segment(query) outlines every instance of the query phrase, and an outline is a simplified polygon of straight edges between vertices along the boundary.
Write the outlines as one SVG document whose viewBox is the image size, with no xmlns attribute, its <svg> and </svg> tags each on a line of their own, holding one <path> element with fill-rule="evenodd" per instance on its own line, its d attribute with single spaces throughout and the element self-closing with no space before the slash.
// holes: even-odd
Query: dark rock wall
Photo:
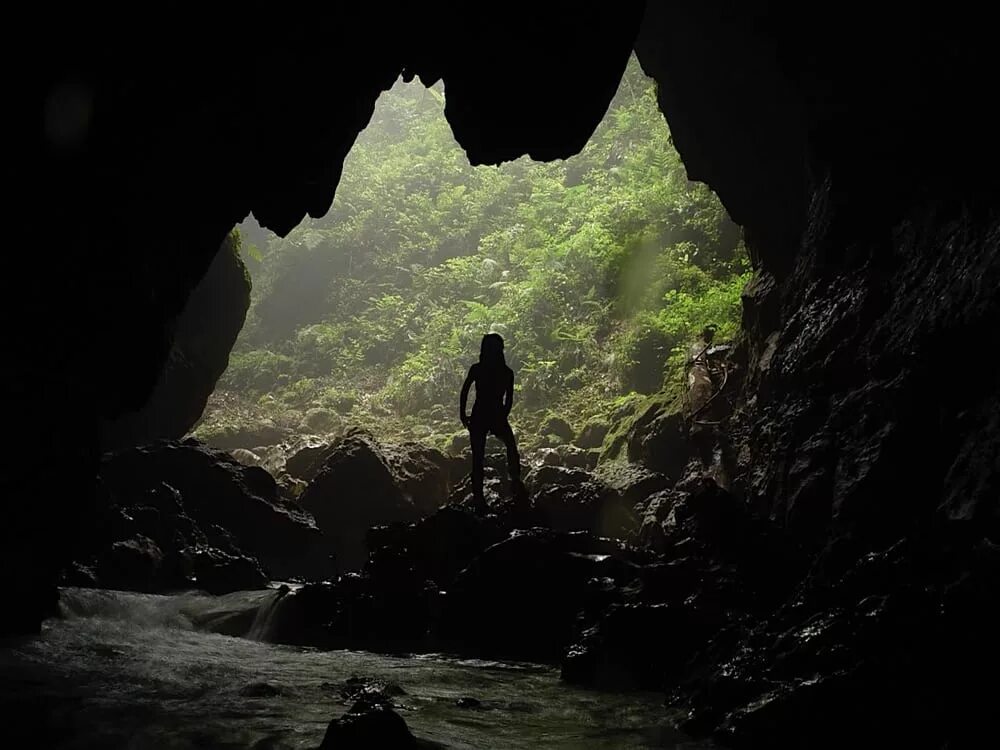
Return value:
<svg viewBox="0 0 1000 750">
<path fill-rule="evenodd" d="M 238 239 L 230 234 L 220 248 L 205 275 L 191 293 L 180 316 L 173 326 L 172 346 L 153 390 L 142 408 L 113 420 L 103 420 L 101 426 L 101 447 L 103 451 L 145 444 L 159 438 L 179 438 L 187 434 L 200 418 L 217 381 L 228 365 L 229 354 L 244 322 L 250 299 L 250 277 L 239 253 Z"/>
<path fill-rule="evenodd" d="M 745 232 L 758 276 L 745 292 L 743 353 L 748 365 L 736 435 L 735 486 L 746 499 L 818 546 L 832 533 L 857 535 L 871 548 L 891 541 L 942 509 L 947 516 L 995 521 L 999 510 L 996 393 L 1000 381 L 991 351 L 1000 320 L 1000 247 L 996 221 L 997 151 L 987 130 L 989 102 L 982 95 L 997 72 L 978 12 L 962 3 L 943 14 L 939 8 L 891 3 L 874 8 L 852 3 L 831 10 L 784 2 L 693 3 L 650 3 L 636 47 L 642 67 L 660 82 L 659 100 L 690 176 L 712 185 Z"/>
</svg>

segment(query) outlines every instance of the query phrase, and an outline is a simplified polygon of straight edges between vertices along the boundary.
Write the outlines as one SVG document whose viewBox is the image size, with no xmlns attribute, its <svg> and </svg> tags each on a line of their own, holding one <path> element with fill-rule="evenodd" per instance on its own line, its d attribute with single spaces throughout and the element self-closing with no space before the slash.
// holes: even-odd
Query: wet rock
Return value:
<svg viewBox="0 0 1000 750">
<path fill-rule="evenodd" d="M 532 469 L 525 477 L 525 484 L 530 492 L 535 492 L 545 486 L 553 485 L 569 487 L 594 481 L 594 477 L 587 472 L 580 469 L 560 466 L 543 464 L 542 466 Z"/>
<path fill-rule="evenodd" d="M 330 573 L 329 547 L 310 515 L 281 499 L 272 476 L 261 468 L 243 466 L 227 454 L 212 450 L 194 440 L 164 441 L 107 455 L 102 463 L 101 478 L 114 502 L 126 507 L 156 501 L 161 521 L 168 524 L 185 523 L 187 516 L 206 532 L 214 527 L 223 528 L 243 552 L 259 559 L 270 575 L 281 578 L 308 577 L 322 578 Z M 183 505 L 184 515 L 169 508 L 162 482 L 175 493 Z M 214 546 L 227 546 L 209 538 Z"/>
<path fill-rule="evenodd" d="M 342 593 L 336 582 L 308 584 L 290 593 L 276 602 L 271 619 L 268 638 L 270 642 L 299 646 L 313 646 L 323 648 L 334 648 L 341 645 L 333 631 L 338 627 L 338 618 L 345 610 L 341 603 Z"/>
<path fill-rule="evenodd" d="M 338 689 L 339 693 L 344 700 L 352 702 L 363 700 L 370 702 L 382 703 L 391 707 L 393 698 L 406 695 L 406 691 L 398 685 L 378 678 L 353 676 L 344 681 Z"/>
<path fill-rule="evenodd" d="M 474 697 L 465 696 L 456 700 L 455 704 L 458 708 L 469 709 L 482 709 L 482 702 Z"/>
<path fill-rule="evenodd" d="M 369 750 L 373 748 L 418 748 L 416 740 L 409 730 L 404 720 L 389 707 L 360 700 L 346 714 L 330 722 L 319 750 Z"/>
<path fill-rule="evenodd" d="M 269 638 L 272 642 L 326 648 L 358 648 L 395 653 L 427 650 L 427 635 L 438 594 L 437 587 L 419 578 L 405 559 L 396 558 L 397 566 L 384 565 L 377 577 L 348 572 L 331 583 L 306 585 L 278 601 L 271 619 Z"/>
<path fill-rule="evenodd" d="M 374 527 L 368 531 L 367 545 L 371 552 L 363 573 L 345 574 L 332 583 L 306 586 L 295 592 L 280 604 L 273 619 L 272 636 L 275 641 L 300 645 L 364 648 L 383 650 L 419 650 L 429 648 L 428 634 L 440 610 L 441 589 L 447 590 L 454 579 L 486 549 L 507 536 L 496 516 L 481 517 L 458 506 L 447 506 L 428 517 L 409 524 L 400 522 Z"/>
<path fill-rule="evenodd" d="M 344 571 L 361 569 L 367 558 L 365 535 L 371 526 L 396 521 L 414 521 L 422 514 L 397 485 L 389 464 L 379 445 L 369 435 L 354 433 L 339 441 L 325 458 L 322 467 L 301 496 L 300 504 L 315 517 L 335 553 L 337 570 Z"/>
<path fill-rule="evenodd" d="M 267 587 L 269 579 L 262 569 L 258 560 L 237 552 L 229 552 L 207 546 L 199 546 L 183 550 L 191 570 L 191 582 L 200 589 L 211 594 L 221 594 L 236 591 L 262 589 Z"/>
<path fill-rule="evenodd" d="M 623 501 L 641 515 L 644 511 L 649 498 L 655 494 L 669 488 L 672 483 L 669 477 L 661 473 L 652 471 L 639 465 L 622 462 L 603 464 L 598 472 L 598 477 L 621 496 Z"/>
<path fill-rule="evenodd" d="M 232 591 L 263 588 L 269 582 L 258 560 L 240 550 L 234 537 L 226 530 L 212 524 L 203 529 L 187 514 L 180 492 L 162 483 L 136 499 L 137 504 L 124 506 L 105 504 L 97 523 L 82 536 L 85 541 L 80 544 L 80 557 L 63 576 L 66 584 L 148 591 L 169 591 L 184 588 L 199 588 L 215 595 Z M 155 546 L 156 574 L 151 578 L 142 573 L 143 565 L 127 566 L 121 557 L 127 551 L 152 550 Z M 130 575 L 122 574 L 123 565 L 131 571 Z"/>
<path fill-rule="evenodd" d="M 279 493 L 282 498 L 289 502 L 297 504 L 299 499 L 308 487 L 308 483 L 287 474 L 283 474 L 278 477 L 276 481 Z"/>
<path fill-rule="evenodd" d="M 162 589 L 164 585 L 171 583 L 164 570 L 164 556 L 159 547 L 148 537 L 138 535 L 130 539 L 114 542 L 106 553 L 97 559 L 96 576 L 104 587 L 147 592 L 154 592 Z"/>
<path fill-rule="evenodd" d="M 677 675 L 696 649 L 702 647 L 721 625 L 707 620 L 695 607 L 681 604 L 612 604 L 603 614 L 597 624 L 587 630 L 567 651 L 562 662 L 562 678 L 568 682 L 604 689 L 632 690 L 636 689 L 653 690 L 662 689 L 671 674 Z"/>
<path fill-rule="evenodd" d="M 601 447 L 609 430 L 609 425 L 605 422 L 588 422 L 581 430 L 574 443 L 577 447 L 585 449 L 592 449 Z"/>
<path fill-rule="evenodd" d="M 600 536 L 609 536 L 624 538 L 636 528 L 637 520 L 630 507 L 625 504 L 617 493 L 586 472 L 556 467 L 544 467 L 528 476 L 528 483 L 533 504 L 545 517 L 550 528 L 567 531 L 586 530 Z"/>
<path fill-rule="evenodd" d="M 483 551 L 506 537 L 498 519 L 490 517 L 484 518 L 460 506 L 448 505 L 431 515 L 411 524 L 395 524 L 373 528 L 369 533 L 369 547 L 372 551 L 369 568 L 377 570 L 389 556 L 404 554 L 420 578 L 434 581 L 444 588 Z"/>
<path fill-rule="evenodd" d="M 912 537 L 850 563 L 843 550 L 831 550 L 792 598 L 753 628 L 709 646 L 692 683 L 674 692 L 672 703 L 688 712 L 687 730 L 699 733 L 714 732 L 732 746 L 798 747 L 805 742 L 819 748 L 841 747 L 860 732 L 877 745 L 898 740 L 909 746 L 943 746 L 949 736 L 960 747 L 985 729 L 981 712 L 991 699 L 979 687 L 974 675 L 993 672 L 1000 664 L 1000 651 L 995 640 L 996 617 L 970 614 L 996 610 L 1000 566 L 985 544 L 959 530 L 951 537 L 934 530 L 925 538 Z"/>
<path fill-rule="evenodd" d="M 558 659 L 570 639 L 574 619 L 583 608 L 595 605 L 594 598 L 603 594 L 590 585 L 591 579 L 627 579 L 634 574 L 634 563 L 624 548 L 609 541 L 597 539 L 586 533 L 560 533 L 542 529 L 513 532 L 510 537 L 486 550 L 455 579 L 446 595 L 437 635 L 449 645 L 463 651 L 504 658 L 550 661 Z"/>
<path fill-rule="evenodd" d="M 752 517 L 734 497 L 708 480 L 692 492 L 670 490 L 659 492 L 649 500 L 638 540 L 662 556 L 637 568 L 634 578 L 618 588 L 617 596 L 609 596 L 606 609 L 588 612 L 577 621 L 577 634 L 563 661 L 563 678 L 582 684 L 624 689 L 662 689 L 675 684 L 692 671 L 691 658 L 715 648 L 731 647 L 743 627 L 772 611 L 792 593 L 808 566 L 793 543 L 769 522 Z"/>
<path fill-rule="evenodd" d="M 230 455 L 241 464 L 245 466 L 262 466 L 262 460 L 260 456 L 250 450 L 242 448 L 238 448 L 230 452 Z"/>
</svg>

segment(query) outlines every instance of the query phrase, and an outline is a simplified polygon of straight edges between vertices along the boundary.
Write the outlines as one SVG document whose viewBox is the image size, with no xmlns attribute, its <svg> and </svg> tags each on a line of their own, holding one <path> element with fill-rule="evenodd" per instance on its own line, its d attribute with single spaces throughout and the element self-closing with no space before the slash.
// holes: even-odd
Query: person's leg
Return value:
<svg viewBox="0 0 1000 750">
<path fill-rule="evenodd" d="M 521 472 L 520 459 L 515 437 L 511 426 L 505 418 L 497 424 L 494 434 L 504 442 L 506 448 L 507 464 L 509 476 L 512 482 L 520 481 Z"/>
<path fill-rule="evenodd" d="M 484 495 L 484 471 L 485 445 L 488 431 L 474 424 L 470 428 L 470 439 L 473 463 L 472 475 L 473 502 L 477 510 L 484 509 L 486 505 Z"/>
</svg>

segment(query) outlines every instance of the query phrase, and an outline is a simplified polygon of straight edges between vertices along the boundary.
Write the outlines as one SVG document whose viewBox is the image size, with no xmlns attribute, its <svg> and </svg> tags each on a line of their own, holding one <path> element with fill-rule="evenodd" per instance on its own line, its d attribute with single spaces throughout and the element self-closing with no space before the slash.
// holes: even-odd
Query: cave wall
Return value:
<svg viewBox="0 0 1000 750">
<path fill-rule="evenodd" d="M 998 331 L 1000 266 L 996 205 L 999 155 L 987 127 L 989 103 L 983 95 L 997 71 L 977 11 L 963 3 L 949 9 L 888 3 L 873 9 L 850 3 L 827 9 L 776 2 L 683 4 L 650 2 L 636 49 L 644 69 L 660 82 L 659 100 L 690 176 L 712 185 L 736 220 L 743 224 L 757 275 L 744 294 L 743 349 L 749 372 L 735 426 L 737 488 L 748 502 L 818 547 L 834 538 L 849 537 L 861 551 L 890 543 L 919 525 L 942 519 L 973 519 L 991 534 L 1000 511 L 997 392 L 1000 377 L 993 358 L 984 355 Z"/>
<path fill-rule="evenodd" d="M 226 237 L 205 274 L 191 292 L 178 318 L 170 323 L 171 347 L 152 390 L 141 408 L 100 422 L 100 451 L 104 452 L 141 445 L 163 438 L 180 438 L 187 434 L 201 418 L 208 399 L 228 365 L 229 355 L 243 325 L 250 302 L 251 280 L 240 254 L 241 238 L 234 232 Z"/>
</svg>

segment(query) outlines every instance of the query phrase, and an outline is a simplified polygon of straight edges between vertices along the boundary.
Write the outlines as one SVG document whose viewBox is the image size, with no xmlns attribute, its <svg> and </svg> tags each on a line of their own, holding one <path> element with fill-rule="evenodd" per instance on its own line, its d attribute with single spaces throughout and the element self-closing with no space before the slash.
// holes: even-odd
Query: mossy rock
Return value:
<svg viewBox="0 0 1000 750">
<path fill-rule="evenodd" d="M 469 445 L 469 432 L 462 430 L 451 435 L 447 442 L 445 452 L 450 455 L 455 456 L 461 455 Z"/>
<path fill-rule="evenodd" d="M 586 424 L 580 432 L 574 443 L 578 447 L 586 449 L 600 448 L 603 445 L 605 438 L 610 430 L 610 426 L 607 422 L 601 421 L 593 421 Z"/>
<path fill-rule="evenodd" d="M 409 428 L 409 434 L 414 438 L 424 442 L 429 442 L 435 431 L 430 426 L 422 424 L 417 424 Z"/>
<path fill-rule="evenodd" d="M 319 432 L 333 432 L 341 426 L 341 419 L 339 415 L 329 409 L 321 408 L 311 408 L 306 413 L 303 423 L 309 430 Z"/>
<path fill-rule="evenodd" d="M 545 436 L 552 435 L 562 439 L 559 444 L 572 442 L 576 435 L 575 431 L 571 425 L 564 419 L 555 415 L 551 415 L 542 423 L 541 432 Z"/>
<path fill-rule="evenodd" d="M 258 446 L 278 444 L 290 436 L 290 430 L 270 422 L 244 423 L 215 422 L 201 424 L 193 431 L 192 435 L 215 449 L 229 451 L 241 448 L 250 450 Z"/>
<path fill-rule="evenodd" d="M 682 460 L 678 453 L 683 449 L 685 426 L 683 398 L 673 391 L 663 391 L 646 398 L 624 418 L 612 425 L 604 439 L 600 463 L 623 459 L 646 464 L 657 470 L 663 470 L 660 464 L 665 462 L 672 467 Z M 664 449 L 671 455 L 658 455 Z"/>
<path fill-rule="evenodd" d="M 537 444 L 538 447 L 544 447 L 553 448 L 564 445 L 568 442 L 561 436 L 553 433 L 543 434 Z"/>
</svg>

